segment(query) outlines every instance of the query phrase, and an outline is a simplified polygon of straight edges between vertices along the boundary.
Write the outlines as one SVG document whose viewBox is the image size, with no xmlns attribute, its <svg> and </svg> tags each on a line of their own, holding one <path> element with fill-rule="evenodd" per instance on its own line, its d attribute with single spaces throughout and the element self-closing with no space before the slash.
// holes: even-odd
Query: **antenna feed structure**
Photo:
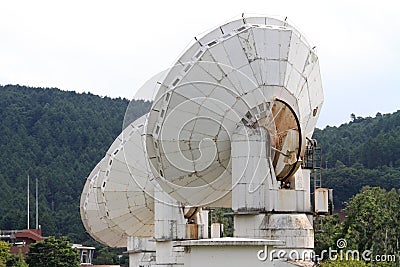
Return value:
<svg viewBox="0 0 400 267">
<path fill-rule="evenodd" d="M 129 105 L 125 118 L 123 131 L 88 178 L 81 198 L 81 214 L 86 229 L 96 239 L 113 246 L 122 246 L 122 239 L 128 238 L 128 249 L 138 247 L 150 254 L 155 251 L 156 264 L 177 264 L 179 260 L 175 247 L 200 246 L 197 242 L 187 243 L 183 240 L 202 239 L 208 238 L 208 208 L 231 208 L 234 215 L 234 237 L 248 240 L 256 238 L 280 243 L 283 249 L 313 250 L 312 211 L 310 197 L 310 170 L 304 167 L 304 160 L 323 102 L 323 96 L 318 57 L 302 34 L 285 20 L 266 17 L 242 17 L 225 24 L 197 38 L 179 58 L 173 66 L 146 83 L 140 91 L 154 92 L 150 112 L 134 121 L 134 107 Z M 143 240 L 154 239 L 156 244 L 150 245 Z"/>
</svg>

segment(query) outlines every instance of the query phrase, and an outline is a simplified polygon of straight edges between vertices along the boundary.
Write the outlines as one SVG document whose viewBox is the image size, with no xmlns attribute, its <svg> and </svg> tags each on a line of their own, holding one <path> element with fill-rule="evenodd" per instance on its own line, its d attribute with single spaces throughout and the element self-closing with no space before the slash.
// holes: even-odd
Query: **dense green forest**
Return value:
<svg viewBox="0 0 400 267">
<path fill-rule="evenodd" d="M 334 189 L 334 198 L 335 206 L 339 208 L 343 208 L 343 203 L 358 192 L 364 186 L 368 185 L 381 187 L 387 190 L 400 187 L 400 110 L 392 114 L 385 114 L 377 113 L 375 118 L 361 118 L 351 114 L 351 122 L 344 124 L 339 127 L 326 127 L 324 130 L 316 129 L 313 137 L 317 139 L 322 148 L 323 186 L 329 187 Z"/>
<path fill-rule="evenodd" d="M 31 227 L 35 227 L 34 201 L 35 187 L 35 180 L 38 179 L 39 189 L 39 215 L 44 235 L 66 235 L 75 242 L 83 241 L 87 239 L 79 214 L 79 204 L 80 196 L 86 177 L 97 163 L 104 155 L 109 146 L 121 131 L 124 114 L 129 101 L 121 98 L 115 99 L 96 96 L 90 93 L 78 94 L 74 92 L 67 92 L 56 89 L 31 88 L 18 86 L 0 86 L 0 219 L 0 229 L 21 229 L 27 227 L 26 197 L 28 174 L 31 181 L 31 191 L 30 200 L 32 204 L 30 216 Z M 143 114 L 149 109 L 150 102 L 137 101 L 132 110 L 138 117 Z"/>
<path fill-rule="evenodd" d="M 17 229 L 26 228 L 26 201 L 27 175 L 31 180 L 31 190 L 30 201 L 34 204 L 34 183 L 37 178 L 40 187 L 39 203 L 40 222 L 45 235 L 66 235 L 75 242 L 83 242 L 89 239 L 83 228 L 79 214 L 79 199 L 85 179 L 95 165 L 104 155 L 108 147 L 121 131 L 124 114 L 129 101 L 121 98 L 115 99 L 101 97 L 88 93 L 81 94 L 53 89 L 32 88 L 15 85 L 0 86 L 0 229 Z M 340 207 L 361 189 L 364 185 L 379 186 L 387 190 L 400 187 L 400 111 L 392 114 L 379 114 L 374 118 L 362 118 L 353 116 L 352 121 L 337 127 L 327 127 L 322 130 L 317 129 L 314 136 L 322 147 L 323 155 L 323 186 L 334 188 L 335 206 Z M 138 117 L 146 112 L 150 106 L 150 102 L 136 101 L 132 112 Z M 31 205 L 31 226 L 34 226 L 34 205 Z"/>
</svg>

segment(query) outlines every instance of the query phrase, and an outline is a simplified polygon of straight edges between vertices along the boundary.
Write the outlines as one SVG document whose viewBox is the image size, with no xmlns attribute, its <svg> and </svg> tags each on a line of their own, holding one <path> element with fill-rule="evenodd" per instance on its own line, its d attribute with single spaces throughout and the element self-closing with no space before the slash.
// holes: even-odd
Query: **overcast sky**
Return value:
<svg viewBox="0 0 400 267">
<path fill-rule="evenodd" d="M 80 92 L 89 92 L 103 96 L 132 98 L 141 85 L 158 72 L 171 66 L 193 37 L 241 15 L 259 14 L 285 17 L 304 34 L 316 48 L 319 57 L 325 97 L 325 102 L 318 124 L 320 128 L 330 125 L 339 125 L 349 121 L 351 112 L 361 116 L 374 116 L 378 112 L 384 113 L 393 112 L 400 109 L 400 25 L 398 1 L 340 1 L 281 1 L 257 0 L 234 1 L 203 0 L 199 1 L 152 1 L 148 0 L 130 1 L 88 1 L 84 0 L 54 1 L 10 1 L 0 0 L 0 84 L 16 84 L 32 86 L 51 87 Z"/>
</svg>

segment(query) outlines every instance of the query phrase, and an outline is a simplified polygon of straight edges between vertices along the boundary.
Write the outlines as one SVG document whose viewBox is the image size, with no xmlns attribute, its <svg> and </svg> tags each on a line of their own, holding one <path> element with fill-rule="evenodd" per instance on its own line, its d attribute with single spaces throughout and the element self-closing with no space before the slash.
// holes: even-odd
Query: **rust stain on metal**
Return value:
<svg viewBox="0 0 400 267">
<path fill-rule="evenodd" d="M 198 224 L 186 224 L 186 239 L 198 239 Z"/>
</svg>

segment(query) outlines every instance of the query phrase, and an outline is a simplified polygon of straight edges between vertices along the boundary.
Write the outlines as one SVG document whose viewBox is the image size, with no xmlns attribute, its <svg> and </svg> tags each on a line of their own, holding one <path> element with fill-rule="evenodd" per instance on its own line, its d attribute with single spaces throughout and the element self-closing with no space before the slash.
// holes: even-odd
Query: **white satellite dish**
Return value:
<svg viewBox="0 0 400 267">
<path fill-rule="evenodd" d="M 97 193 L 98 181 L 103 179 L 100 176 L 104 174 L 106 161 L 102 160 L 93 170 L 86 181 L 81 198 L 80 211 L 83 224 L 88 233 L 96 240 L 104 244 L 114 247 L 124 247 L 126 244 L 126 239 L 127 237 L 121 229 L 110 222 L 100 208 L 97 197 Z"/>
<path fill-rule="evenodd" d="M 158 81 L 158 93 L 149 114 L 147 129 L 147 151 L 154 174 L 165 191 L 185 205 L 218 207 L 230 205 L 229 197 L 232 187 L 231 170 L 231 137 L 240 124 L 267 129 L 274 158 L 273 162 L 277 179 L 284 180 L 290 177 L 300 165 L 300 158 L 304 152 L 306 137 L 311 137 L 323 100 L 318 61 L 317 57 L 299 32 L 285 22 L 266 18 L 247 18 L 234 21 L 217 28 L 194 43 L 176 62 L 164 79 Z"/>
<path fill-rule="evenodd" d="M 152 192 L 154 192 L 154 185 L 152 179 L 152 174 L 148 171 L 147 162 L 145 158 L 144 147 L 142 138 L 145 120 L 145 115 L 137 120 L 128 127 L 124 129 L 121 135 L 121 143 L 116 147 L 111 147 L 107 153 L 110 157 L 108 161 L 105 178 L 101 186 L 101 195 L 104 202 L 107 216 L 110 220 L 121 228 L 128 236 L 149 237 L 153 236 L 154 228 L 154 204 Z"/>
<path fill-rule="evenodd" d="M 154 185 L 152 181 L 152 175 L 148 168 L 145 156 L 143 142 L 143 132 L 145 120 L 145 115 L 127 127 L 115 141 L 108 150 L 105 158 L 98 164 L 89 177 L 85 185 L 81 201 L 81 213 L 84 226 L 95 239 L 110 246 L 121 247 L 126 247 L 127 236 L 146 237 L 152 237 L 154 230 L 154 203 L 153 199 Z M 103 231 L 111 231 L 107 234 Z"/>
</svg>

